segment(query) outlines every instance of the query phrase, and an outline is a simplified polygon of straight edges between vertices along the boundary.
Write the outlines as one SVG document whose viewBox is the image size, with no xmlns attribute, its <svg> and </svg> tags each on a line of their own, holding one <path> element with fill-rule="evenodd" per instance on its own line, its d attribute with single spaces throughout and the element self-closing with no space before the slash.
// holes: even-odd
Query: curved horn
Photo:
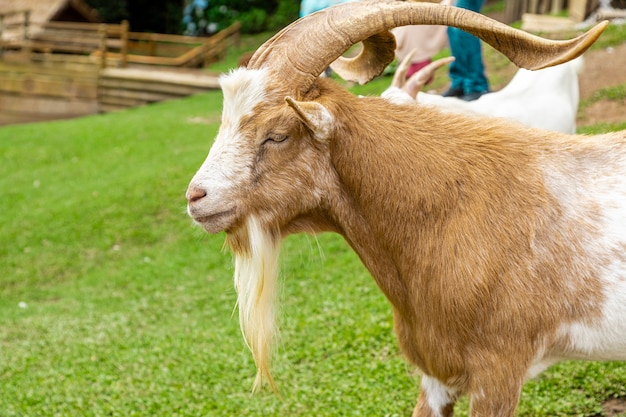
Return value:
<svg viewBox="0 0 626 417">
<path fill-rule="evenodd" d="M 330 64 L 332 70 L 345 80 L 358 82 L 360 84 L 364 84 L 381 74 L 385 67 L 391 63 L 395 57 L 395 51 L 396 43 L 394 35 L 390 31 L 385 31 L 373 35 L 363 40 L 363 46 L 359 54 L 353 58 L 338 57 L 334 62 Z"/>
<path fill-rule="evenodd" d="M 279 32 L 259 48 L 250 60 L 248 68 L 268 68 L 297 87 L 300 94 L 306 94 L 322 71 L 353 45 L 364 40 L 365 47 L 374 51 L 363 51 L 349 66 L 353 68 L 373 67 L 366 71 L 356 71 L 359 76 L 353 78 L 349 73 L 347 79 L 365 82 L 380 74 L 394 57 L 387 51 L 391 48 L 387 31 L 397 26 L 421 24 L 454 26 L 473 34 L 500 51 L 518 66 L 529 69 L 538 69 L 566 62 L 582 54 L 601 34 L 609 22 L 601 22 L 585 34 L 567 41 L 548 40 L 511 27 L 480 14 L 463 9 L 436 4 L 387 0 L 367 0 L 359 2 L 351 2 L 333 6 L 297 20 Z M 379 56 L 385 50 L 384 58 L 368 62 L 363 62 Z M 381 47 L 380 39 L 384 41 Z"/>
</svg>

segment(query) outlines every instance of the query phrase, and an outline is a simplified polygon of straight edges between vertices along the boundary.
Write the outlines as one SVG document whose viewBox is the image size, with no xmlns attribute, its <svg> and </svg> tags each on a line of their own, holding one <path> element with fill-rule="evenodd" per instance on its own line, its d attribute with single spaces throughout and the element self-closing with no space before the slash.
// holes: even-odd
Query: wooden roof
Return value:
<svg viewBox="0 0 626 417">
<path fill-rule="evenodd" d="M 31 11 L 30 20 L 34 23 L 43 23 L 53 21 L 92 22 L 100 22 L 97 13 L 82 0 L 0 0 L 0 14 L 11 12 L 27 10 Z M 8 16 L 5 23 L 9 23 L 14 19 L 22 19 L 22 17 L 12 16 Z"/>
</svg>

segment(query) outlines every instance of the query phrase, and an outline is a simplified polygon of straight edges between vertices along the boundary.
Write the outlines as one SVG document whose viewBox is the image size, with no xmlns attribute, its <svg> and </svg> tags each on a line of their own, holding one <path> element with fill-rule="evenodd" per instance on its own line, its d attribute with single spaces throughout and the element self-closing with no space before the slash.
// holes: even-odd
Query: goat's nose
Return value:
<svg viewBox="0 0 626 417">
<path fill-rule="evenodd" d="M 186 197 L 189 203 L 193 203 L 204 198 L 207 194 L 205 190 L 201 188 L 195 187 L 190 187 L 186 193 Z"/>
</svg>

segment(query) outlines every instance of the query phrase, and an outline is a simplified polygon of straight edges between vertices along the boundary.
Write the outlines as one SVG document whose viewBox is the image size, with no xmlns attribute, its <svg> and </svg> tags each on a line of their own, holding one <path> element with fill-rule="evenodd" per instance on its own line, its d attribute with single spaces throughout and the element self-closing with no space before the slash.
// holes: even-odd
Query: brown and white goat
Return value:
<svg viewBox="0 0 626 417">
<path fill-rule="evenodd" d="M 275 331 L 276 268 L 281 238 L 292 233 L 332 231 L 341 234 L 354 249 L 392 305 L 399 346 L 410 362 L 422 370 L 421 391 L 413 416 L 449 416 L 459 395 L 469 394 L 472 416 L 512 416 L 525 379 L 566 358 L 626 360 L 626 136 L 624 132 L 592 137 L 576 136 L 537 130 L 499 120 L 445 114 L 432 107 L 397 105 L 379 97 L 357 98 L 319 73 L 356 42 L 364 41 L 360 57 L 337 64 L 334 69 L 366 83 L 394 58 L 393 37 L 387 29 L 404 24 L 442 24 L 460 27 L 493 44 L 519 65 L 535 68 L 564 62 L 582 53 L 604 28 L 604 24 L 571 41 L 546 41 L 462 9 L 424 3 L 385 1 L 364 1 L 334 6 L 295 22 L 259 48 L 246 68 L 239 68 L 221 79 L 224 104 L 221 128 L 207 158 L 190 183 L 187 193 L 189 215 L 209 233 L 226 232 L 227 245 L 236 253 L 235 283 L 242 331 L 258 368 L 256 386 L 266 379 L 273 385 L 269 370 L 272 337 Z"/>
</svg>

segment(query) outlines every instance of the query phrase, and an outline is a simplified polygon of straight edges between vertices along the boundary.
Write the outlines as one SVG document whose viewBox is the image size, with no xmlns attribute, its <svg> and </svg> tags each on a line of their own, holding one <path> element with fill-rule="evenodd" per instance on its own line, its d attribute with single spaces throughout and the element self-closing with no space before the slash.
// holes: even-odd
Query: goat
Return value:
<svg viewBox="0 0 626 417">
<path fill-rule="evenodd" d="M 437 68 L 449 62 L 454 58 L 446 58 L 433 62 L 419 73 L 413 74 L 409 80 L 403 79 L 410 62 L 410 54 L 399 64 L 390 87 L 380 95 L 389 99 L 406 103 L 415 98 L 419 103 L 435 105 L 453 112 L 464 112 L 472 114 L 508 118 L 529 126 L 566 133 L 576 133 L 576 117 L 579 99 L 578 75 L 583 65 L 583 57 L 555 66 L 535 71 L 520 68 L 510 82 L 501 90 L 485 95 L 474 101 L 465 101 L 455 97 L 445 97 L 419 91 Z"/>
<path fill-rule="evenodd" d="M 345 79 L 366 82 L 376 76 L 394 59 L 394 42 L 390 27 L 412 24 L 442 24 L 459 27 L 489 42 L 521 67 L 536 68 L 562 63 L 578 56 L 600 35 L 607 21 L 571 41 L 549 41 L 512 28 L 464 9 L 425 3 L 368 0 L 330 7 L 301 19 L 284 28 L 257 50 L 246 68 L 237 68 L 220 80 L 224 97 L 221 127 L 207 157 L 191 181 L 186 194 L 189 215 L 209 233 L 226 232 L 226 243 L 235 254 L 235 283 L 241 330 L 257 366 L 256 389 L 266 381 L 274 388 L 269 366 L 275 325 L 277 258 L 283 237 L 295 233 L 339 232 L 356 252 L 392 306 L 398 345 L 408 360 L 422 371 L 421 390 L 413 416 L 450 416 L 457 397 L 469 394 L 472 416 L 513 416 L 524 380 L 564 358 L 626 360 L 626 202 L 626 134 L 622 132 L 592 137 L 568 135 L 525 127 L 505 120 L 444 113 L 432 106 L 398 105 L 379 97 L 358 98 L 330 79 L 318 77 L 329 64 Z M 355 58 L 341 58 L 342 53 L 361 40 L 362 50 Z"/>
</svg>

